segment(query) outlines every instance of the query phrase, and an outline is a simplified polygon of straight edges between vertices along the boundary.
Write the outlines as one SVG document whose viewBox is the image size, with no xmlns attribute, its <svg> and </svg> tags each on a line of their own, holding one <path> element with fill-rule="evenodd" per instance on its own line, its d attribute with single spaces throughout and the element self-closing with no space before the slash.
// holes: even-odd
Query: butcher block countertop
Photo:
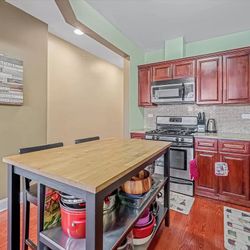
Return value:
<svg viewBox="0 0 250 250">
<path fill-rule="evenodd" d="M 97 193 L 104 189 L 111 184 L 124 176 L 152 158 L 165 151 L 172 144 L 167 142 L 141 140 L 137 139 L 104 139 L 85 143 L 67 146 L 24 154 L 5 157 L 3 159 L 4 162 L 36 174 L 79 188 L 92 193 Z"/>
</svg>

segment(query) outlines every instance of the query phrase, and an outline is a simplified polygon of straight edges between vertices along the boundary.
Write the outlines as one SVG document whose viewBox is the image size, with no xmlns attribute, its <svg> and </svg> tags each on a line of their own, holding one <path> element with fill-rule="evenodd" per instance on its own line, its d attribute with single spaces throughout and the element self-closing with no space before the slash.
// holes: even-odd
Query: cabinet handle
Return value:
<svg viewBox="0 0 250 250">
<path fill-rule="evenodd" d="M 212 156 L 208 154 L 200 154 L 201 156 L 210 157 Z"/>
<path fill-rule="evenodd" d="M 244 149 L 244 145 L 240 145 L 230 144 L 224 144 L 224 147 L 238 149 Z"/>
<path fill-rule="evenodd" d="M 201 142 L 203 143 L 199 142 L 198 145 L 201 146 L 205 146 L 212 147 L 215 145 L 213 143 L 209 143 Z"/>
</svg>

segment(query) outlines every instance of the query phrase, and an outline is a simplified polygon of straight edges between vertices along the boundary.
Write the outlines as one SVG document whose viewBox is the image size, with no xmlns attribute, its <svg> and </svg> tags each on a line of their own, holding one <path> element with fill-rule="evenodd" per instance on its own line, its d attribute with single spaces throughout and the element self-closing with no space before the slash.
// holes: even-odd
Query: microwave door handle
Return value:
<svg viewBox="0 0 250 250">
<path fill-rule="evenodd" d="M 184 102 L 185 91 L 185 87 L 183 82 L 182 84 L 182 99 Z"/>
</svg>

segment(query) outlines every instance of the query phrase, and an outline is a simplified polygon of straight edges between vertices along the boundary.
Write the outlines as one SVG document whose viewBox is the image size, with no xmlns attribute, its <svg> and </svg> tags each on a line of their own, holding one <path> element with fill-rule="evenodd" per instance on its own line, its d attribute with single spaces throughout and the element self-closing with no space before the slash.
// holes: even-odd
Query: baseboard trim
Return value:
<svg viewBox="0 0 250 250">
<path fill-rule="evenodd" d="M 5 199 L 1 199 L 0 202 L 0 212 L 6 211 L 8 207 L 8 198 L 3 198 Z M 23 192 L 21 192 L 20 195 L 20 203 L 22 203 L 23 199 Z"/>
</svg>

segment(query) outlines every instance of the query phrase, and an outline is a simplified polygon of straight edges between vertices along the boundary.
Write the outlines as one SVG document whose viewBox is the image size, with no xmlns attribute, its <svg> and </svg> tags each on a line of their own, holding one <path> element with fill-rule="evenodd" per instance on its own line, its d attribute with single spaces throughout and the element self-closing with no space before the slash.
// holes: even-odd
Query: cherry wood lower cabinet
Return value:
<svg viewBox="0 0 250 250">
<path fill-rule="evenodd" d="M 131 138 L 134 139 L 145 139 L 145 133 L 141 132 L 131 132 L 130 135 Z"/>
<path fill-rule="evenodd" d="M 195 193 L 198 195 L 220 200 L 240 205 L 250 207 L 250 169 L 249 142 L 244 141 L 222 140 L 218 140 L 218 151 L 216 147 L 203 147 L 206 145 L 215 145 L 215 139 L 211 139 L 209 144 L 210 139 L 196 138 L 195 141 L 195 152 L 199 173 L 199 177 L 197 181 L 195 181 Z M 229 171 L 228 176 L 215 176 L 215 162 L 223 162 L 227 163 Z M 205 140 L 207 144 L 203 144 Z"/>
<path fill-rule="evenodd" d="M 222 153 L 220 156 L 220 161 L 228 163 L 229 172 L 228 176 L 218 177 L 219 181 L 219 198 L 224 201 L 230 202 L 242 205 L 245 205 L 246 201 L 250 206 L 249 195 L 249 188 L 250 190 L 249 181 L 250 174 L 249 171 L 249 155 L 227 154 Z"/>
<path fill-rule="evenodd" d="M 204 196 L 212 198 L 216 198 L 217 197 L 218 189 L 218 180 L 214 173 L 214 168 L 215 162 L 219 161 L 218 160 L 218 156 L 217 152 L 201 151 L 196 151 L 195 155 L 197 162 L 199 173 L 199 178 L 195 183 L 195 193 L 198 195 Z"/>
</svg>

